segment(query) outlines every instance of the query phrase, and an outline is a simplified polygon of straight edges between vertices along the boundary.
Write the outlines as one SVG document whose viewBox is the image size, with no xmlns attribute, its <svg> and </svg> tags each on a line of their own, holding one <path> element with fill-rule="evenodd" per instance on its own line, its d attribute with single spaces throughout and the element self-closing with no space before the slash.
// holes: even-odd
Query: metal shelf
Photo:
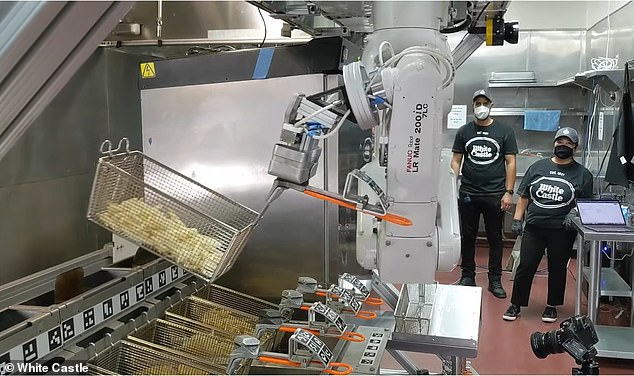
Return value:
<svg viewBox="0 0 634 376">
<path fill-rule="evenodd" d="M 543 88 L 566 87 L 574 87 L 573 82 L 568 80 L 562 80 L 560 81 L 536 82 L 489 82 L 489 88 Z"/>
<path fill-rule="evenodd" d="M 624 69 L 620 69 L 618 70 L 607 70 L 601 71 L 591 70 L 579 73 L 570 79 L 576 84 L 588 90 L 592 90 L 595 83 L 599 85 L 609 92 L 614 92 L 620 89 L 620 85 L 616 83 L 623 83 L 624 73 Z"/>
<path fill-rule="evenodd" d="M 626 297 L 632 297 L 632 290 L 629 285 L 625 282 L 617 272 L 611 268 L 607 267 L 603 267 L 601 270 L 600 293 L 601 296 Z M 583 275 L 586 280 L 589 280 L 590 276 L 590 268 L 586 267 L 583 270 Z"/>
<path fill-rule="evenodd" d="M 566 87 L 579 87 L 588 90 L 592 90 L 595 84 L 599 85 L 609 92 L 614 92 L 620 89 L 620 85 L 623 81 L 624 75 L 624 69 L 618 69 L 616 70 L 611 70 L 599 71 L 591 70 L 579 73 L 574 76 L 555 81 L 533 82 L 509 81 L 505 82 L 499 81 L 489 81 L 489 88 L 533 88 Z"/>
<path fill-rule="evenodd" d="M 627 359 L 634 359 L 634 353 L 632 345 L 634 342 L 634 328 L 626 327 L 595 325 L 595 328 L 599 341 L 595 346 L 600 357 Z"/>
<path fill-rule="evenodd" d="M 495 108 L 495 107 L 491 109 L 491 116 L 524 116 L 526 110 L 547 110 L 543 108 Z M 571 109 L 573 110 L 561 110 L 561 116 L 585 116 L 588 114 L 584 111 L 577 110 Z"/>
</svg>

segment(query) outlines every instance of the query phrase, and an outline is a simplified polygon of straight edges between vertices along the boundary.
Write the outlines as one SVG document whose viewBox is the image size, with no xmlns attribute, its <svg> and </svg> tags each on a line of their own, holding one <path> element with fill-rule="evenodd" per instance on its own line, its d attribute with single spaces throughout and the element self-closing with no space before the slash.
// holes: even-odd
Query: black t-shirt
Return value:
<svg viewBox="0 0 634 376">
<path fill-rule="evenodd" d="M 574 207 L 576 198 L 592 198 L 593 176 L 585 167 L 575 161 L 569 164 L 561 165 L 555 163 L 549 158 L 535 162 L 529 167 L 518 189 L 518 194 L 529 199 L 529 204 L 527 208 L 525 219 L 527 223 L 541 227 L 558 228 L 563 227 L 563 222 L 567 213 Z"/>
<path fill-rule="evenodd" d="M 478 126 L 473 121 L 464 125 L 458 130 L 454 140 L 452 151 L 463 154 L 462 174 L 460 192 L 474 195 L 493 195 L 505 192 L 506 169 L 505 155 L 516 154 L 518 150 L 515 135 L 511 128 L 495 121 L 489 126 Z"/>
</svg>

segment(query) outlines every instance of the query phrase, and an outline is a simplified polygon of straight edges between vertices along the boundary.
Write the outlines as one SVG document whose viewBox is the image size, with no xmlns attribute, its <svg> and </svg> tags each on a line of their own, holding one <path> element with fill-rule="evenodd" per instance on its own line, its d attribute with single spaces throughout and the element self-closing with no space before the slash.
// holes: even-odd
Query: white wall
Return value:
<svg viewBox="0 0 634 376">
<path fill-rule="evenodd" d="M 626 4 L 632 2 L 629 0 L 607 0 L 585 1 L 540 1 L 512 0 L 505 16 L 506 21 L 516 20 L 520 22 L 520 26 L 521 30 L 555 30 L 578 29 L 589 29 L 597 22 L 607 16 L 609 12 L 613 12 Z"/>
<path fill-rule="evenodd" d="M 586 8 L 587 12 L 586 21 L 587 29 L 589 29 L 593 26 L 599 21 L 606 17 L 609 13 L 613 13 L 620 8 L 625 5 L 631 2 L 630 0 L 606 0 L 602 1 L 589 1 Z"/>
<path fill-rule="evenodd" d="M 505 21 L 515 20 L 519 21 L 521 30 L 547 30 L 586 29 L 586 17 L 587 1 L 530 1 L 512 0 L 505 16 Z"/>
</svg>

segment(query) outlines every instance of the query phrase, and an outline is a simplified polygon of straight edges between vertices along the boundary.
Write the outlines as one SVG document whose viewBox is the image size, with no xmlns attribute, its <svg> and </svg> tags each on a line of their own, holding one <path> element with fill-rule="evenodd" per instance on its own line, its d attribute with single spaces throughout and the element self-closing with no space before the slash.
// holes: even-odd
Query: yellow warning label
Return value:
<svg viewBox="0 0 634 376">
<path fill-rule="evenodd" d="M 148 62 L 150 63 L 141 63 L 140 66 L 141 74 L 142 78 L 154 78 L 156 75 L 155 67 L 153 62 Z"/>
</svg>

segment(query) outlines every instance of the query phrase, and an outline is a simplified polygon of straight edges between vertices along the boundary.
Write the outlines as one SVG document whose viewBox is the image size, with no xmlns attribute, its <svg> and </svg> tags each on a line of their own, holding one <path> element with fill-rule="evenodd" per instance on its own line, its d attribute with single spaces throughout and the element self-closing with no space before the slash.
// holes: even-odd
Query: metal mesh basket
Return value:
<svg viewBox="0 0 634 376">
<path fill-rule="evenodd" d="M 210 332 L 200 331 L 199 328 L 193 328 L 160 319 L 155 319 L 135 332 L 129 335 L 129 339 L 133 341 L 145 341 L 182 355 L 195 361 L 217 366 L 221 369 L 225 369 L 227 365 L 230 354 L 233 349 L 233 336 L 219 331 L 214 331 Z"/>
<path fill-rule="evenodd" d="M 399 297 L 394 315 L 396 323 L 394 331 L 414 334 L 427 334 L 429 330 L 429 326 L 436 295 L 436 284 L 421 285 L 417 284 L 407 284 L 402 289 Z"/>
<path fill-rule="evenodd" d="M 178 322 L 187 322 L 187 320 L 181 321 L 178 316 L 191 320 L 197 321 L 215 328 L 223 330 L 233 335 L 238 335 L 243 334 L 254 335 L 256 325 L 258 320 L 257 316 L 245 313 L 196 297 L 189 297 L 171 307 L 166 311 L 168 320 Z"/>
<path fill-rule="evenodd" d="M 151 348 L 127 341 L 123 340 L 118 342 L 114 345 L 103 352 L 99 354 L 88 362 L 89 370 L 90 374 L 146 375 L 187 375 L 222 374 L 223 372 L 216 369 L 209 368 L 165 351 Z"/>
<path fill-rule="evenodd" d="M 214 284 L 209 284 L 194 293 L 194 295 L 209 301 L 215 303 L 234 309 L 241 312 L 250 314 L 257 317 L 262 309 L 278 309 L 278 306 L 270 302 L 260 299 Z"/>
<path fill-rule="evenodd" d="M 107 155 L 99 159 L 89 204 L 88 219 L 150 251 L 175 263 L 208 281 L 215 280 L 232 266 L 247 240 L 258 219 L 258 213 L 215 192 L 137 151 L 130 152 L 126 143 L 126 152 L 117 153 L 123 146 L 124 138 L 116 150 L 112 150 L 107 140 L 102 147 L 102 152 Z"/>
</svg>

